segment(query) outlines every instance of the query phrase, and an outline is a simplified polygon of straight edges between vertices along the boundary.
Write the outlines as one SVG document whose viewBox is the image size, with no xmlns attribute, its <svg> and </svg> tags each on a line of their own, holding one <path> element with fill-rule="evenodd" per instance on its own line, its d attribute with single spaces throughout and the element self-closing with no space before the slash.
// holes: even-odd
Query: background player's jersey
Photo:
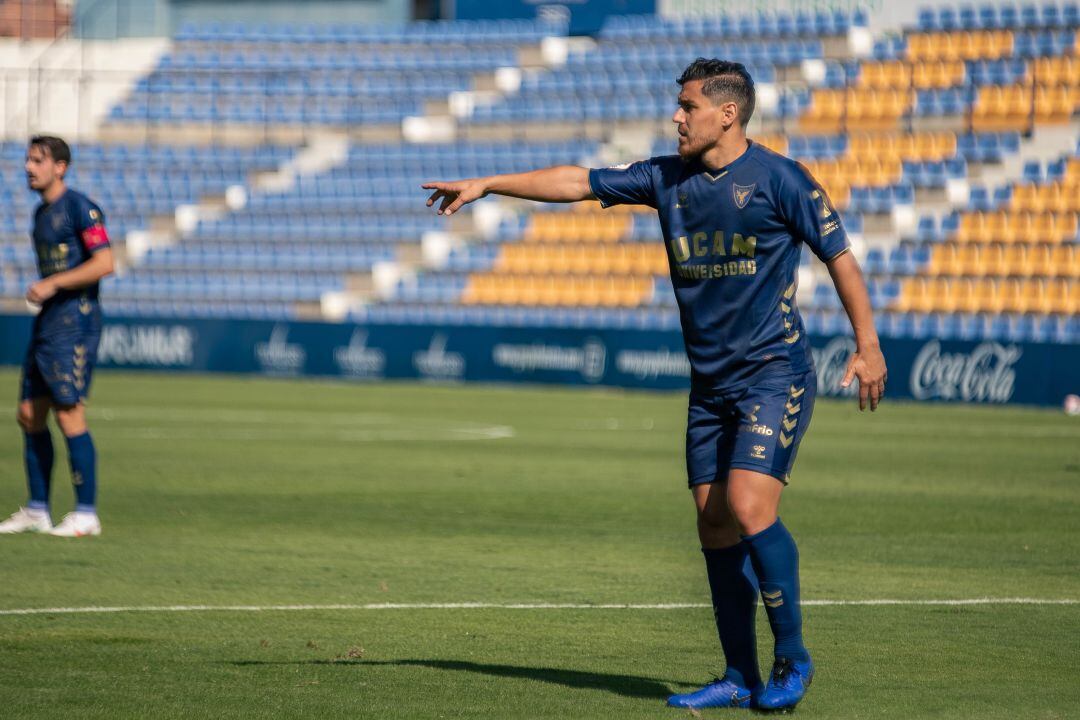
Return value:
<svg viewBox="0 0 1080 720">
<path fill-rule="evenodd" d="M 105 219 L 100 207 L 81 194 L 68 188 L 63 195 L 51 204 L 42 203 L 35 211 L 32 233 L 39 272 L 43 278 L 74 268 L 88 260 L 93 253 L 110 246 L 105 227 Z M 43 322 L 81 305 L 82 314 L 89 314 L 90 308 L 97 303 L 100 286 L 96 283 L 78 290 L 61 290 L 43 305 L 41 314 Z"/>
<path fill-rule="evenodd" d="M 657 157 L 620 167 L 589 171 L 591 190 L 604 206 L 623 203 L 648 205 L 658 210 L 695 387 L 714 392 L 740 387 L 764 376 L 785 373 L 798 374 L 812 368 L 810 350 L 795 302 L 801 245 L 804 241 L 824 262 L 848 249 L 846 231 L 824 192 L 801 165 L 751 142 L 746 152 L 725 168 L 710 172 L 698 159 L 686 163 L 678 156 Z"/>
</svg>

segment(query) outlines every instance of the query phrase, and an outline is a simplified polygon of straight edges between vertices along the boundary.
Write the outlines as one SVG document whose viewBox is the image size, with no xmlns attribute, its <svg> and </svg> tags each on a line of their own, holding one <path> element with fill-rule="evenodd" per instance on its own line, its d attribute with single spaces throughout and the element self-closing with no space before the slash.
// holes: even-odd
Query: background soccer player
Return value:
<svg viewBox="0 0 1080 720">
<path fill-rule="evenodd" d="M 869 298 L 858 264 L 850 252 L 844 228 L 825 193 L 801 165 L 747 140 L 745 129 L 755 107 L 754 83 L 742 64 L 699 58 L 678 79 L 681 90 L 673 119 L 679 135 L 677 156 L 657 157 L 620 167 L 592 170 L 566 165 L 531 172 L 423 185 L 434 192 L 427 202 L 445 216 L 490 193 L 548 202 L 565 202 L 598 199 L 605 207 L 619 203 L 644 204 L 658 209 L 692 374 L 686 442 L 688 478 L 697 509 L 697 527 L 706 562 L 717 628 L 727 663 L 725 676 L 691 694 L 671 696 L 669 704 L 682 707 L 792 707 L 801 700 L 814 674 L 811 659 L 803 643 L 796 543 L 778 517 L 779 500 L 811 417 L 817 382 L 810 349 L 795 301 L 801 246 L 803 242 L 827 265 L 854 329 L 857 347 L 847 369 L 844 386 L 858 378 L 860 409 L 875 409 L 884 392 L 886 369 L 874 326 Z M 774 637 L 775 662 L 767 682 L 762 684 L 756 659 L 755 612 L 760 591 Z"/>
<path fill-rule="evenodd" d="M 60 137 L 37 136 L 30 140 L 25 165 L 29 187 L 40 194 L 42 202 L 34 213 L 33 238 L 41 279 L 27 290 L 27 301 L 42 306 L 34 322 L 32 339 L 24 363 L 17 419 L 25 434 L 25 461 L 30 501 L 0 525 L 0 533 L 36 531 L 67 537 L 98 535 L 102 530 L 96 511 L 96 451 L 87 427 L 84 409 L 100 335 L 102 318 L 98 300 L 100 280 L 114 270 L 113 259 L 101 209 L 86 197 L 66 187 L 64 176 L 71 162 L 70 148 Z M 49 493 L 54 450 L 46 419 L 51 408 L 65 437 L 76 496 L 76 509 L 53 528 L 49 511 Z"/>
</svg>

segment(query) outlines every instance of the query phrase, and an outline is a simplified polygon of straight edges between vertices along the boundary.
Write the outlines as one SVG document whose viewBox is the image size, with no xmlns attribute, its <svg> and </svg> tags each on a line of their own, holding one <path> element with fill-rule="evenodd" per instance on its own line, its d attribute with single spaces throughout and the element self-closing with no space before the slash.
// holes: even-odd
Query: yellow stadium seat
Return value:
<svg viewBox="0 0 1080 720">
<path fill-rule="evenodd" d="M 654 270 L 655 264 L 653 260 L 653 254 L 648 251 L 656 249 L 654 245 L 649 244 L 647 245 L 632 245 L 628 247 L 628 251 L 625 257 L 625 261 L 626 273 L 635 276 L 650 276 L 654 274 Z"/>
<path fill-rule="evenodd" d="M 1006 276 L 1010 274 L 1010 268 L 1006 256 L 1005 247 L 999 244 L 991 244 L 983 247 L 983 251 L 980 260 L 978 271 L 981 275 L 992 277 Z"/>
<path fill-rule="evenodd" d="M 624 244 L 620 244 L 611 248 L 611 252 L 607 253 L 604 259 L 604 265 L 607 271 L 620 276 L 624 276 L 633 274 L 632 258 L 630 252 L 630 246 Z"/>
<path fill-rule="evenodd" d="M 465 304 L 487 304 L 491 286 L 489 280 L 488 276 L 474 275 L 470 279 L 462 296 L 461 301 Z"/>
<path fill-rule="evenodd" d="M 930 265 L 928 270 L 931 275 L 943 275 L 945 276 L 958 274 L 959 266 L 958 250 L 956 245 L 948 243 L 934 247 Z"/>
<path fill-rule="evenodd" d="M 921 287 L 917 287 L 916 294 L 911 297 L 911 309 L 918 312 L 930 312 L 936 308 L 937 304 L 947 291 L 949 287 L 945 281 L 931 279 L 926 281 Z"/>
<path fill-rule="evenodd" d="M 1033 184 L 1015 184 L 1010 202 L 1010 208 L 1015 211 L 1024 212 L 1030 212 L 1039 210 L 1040 201 L 1037 189 Z"/>
<path fill-rule="evenodd" d="M 1045 244 L 1040 244 L 1032 247 L 1030 251 L 1026 267 L 1028 271 L 1026 274 L 1038 277 L 1046 277 L 1054 274 L 1052 253 L 1049 246 Z"/>
<path fill-rule="evenodd" d="M 1078 229 L 1079 231 L 1078 222 L 1080 218 L 1076 212 L 1060 214 L 1058 226 L 1059 235 L 1057 239 L 1060 242 L 1074 242 L 1078 237 Z"/>
<path fill-rule="evenodd" d="M 843 114 L 843 104 L 839 91 L 824 89 L 814 90 L 810 105 L 807 110 L 800 119 L 800 127 L 806 131 L 832 132 L 839 128 L 840 119 Z"/>
<path fill-rule="evenodd" d="M 1052 87 L 1040 86 L 1036 88 L 1035 101 L 1035 116 L 1036 122 L 1047 124 L 1061 124 L 1069 122 L 1075 107 L 1070 90 L 1064 86 L 1056 86 Z"/>
<path fill-rule="evenodd" d="M 925 278 L 917 277 L 915 278 L 908 278 L 903 281 L 901 288 L 901 292 L 891 305 L 893 309 L 900 312 L 916 311 L 922 299 L 926 297 L 928 281 Z"/>
<path fill-rule="evenodd" d="M 553 276 L 549 275 L 545 275 L 536 278 L 531 282 L 520 292 L 519 299 L 522 305 L 529 306 L 549 306 L 554 305 L 556 296 L 554 291 L 555 281 Z"/>
<path fill-rule="evenodd" d="M 965 33 L 937 33 L 932 36 L 929 56 L 923 59 L 932 60 L 956 60 L 963 59 L 966 46 L 970 45 L 970 35 Z"/>
<path fill-rule="evenodd" d="M 1005 232 L 1007 237 L 1014 241 L 1030 243 L 1041 242 L 1035 231 L 1033 219 L 1035 216 L 1031 213 L 1024 212 L 1010 213 L 1004 213 L 1005 221 Z"/>
<path fill-rule="evenodd" d="M 1050 212 L 1061 214 L 1072 213 L 1080 209 L 1080 188 L 1069 188 L 1062 183 L 1056 182 L 1042 188 L 1040 193 L 1045 209 Z"/>
<path fill-rule="evenodd" d="M 1005 269 L 999 274 L 1004 275 L 1018 275 L 1029 276 L 1034 274 L 1033 258 L 1032 249 L 1020 244 L 1016 244 L 1008 246 L 1004 246 Z"/>
<path fill-rule="evenodd" d="M 977 235 L 971 239 L 976 242 L 1009 242 L 1014 239 L 1009 229 L 1009 219 L 1007 213 L 1000 211 L 987 213 L 982 214 L 982 226 Z"/>
<path fill-rule="evenodd" d="M 909 60 L 916 61 L 921 60 L 930 56 L 930 35 L 922 33 L 914 33 L 907 36 L 907 56 Z"/>
<path fill-rule="evenodd" d="M 979 90 L 972 112 L 972 125 L 977 131 L 992 130 L 1026 129 L 1030 126 L 1032 103 L 1032 92 L 1030 88 L 1022 86 L 986 86 Z"/>
<path fill-rule="evenodd" d="M 946 301 L 936 309 L 945 312 L 970 312 L 974 310 L 976 300 L 975 287 L 975 282 L 968 278 L 957 278 L 950 281 L 948 295 Z"/>
<path fill-rule="evenodd" d="M 960 247 L 957 258 L 955 275 L 975 276 L 981 275 L 982 251 L 982 245 L 973 243 L 966 245 Z"/>
<path fill-rule="evenodd" d="M 1012 32 L 1008 30 L 998 30 L 990 33 L 991 39 L 989 45 L 993 54 L 987 57 L 994 58 L 999 58 L 1012 55 L 1014 48 L 1014 36 Z"/>
<path fill-rule="evenodd" d="M 962 213 L 956 232 L 951 239 L 961 243 L 971 242 L 981 237 L 982 232 L 985 226 L 985 220 L 983 214 L 978 212 Z"/>
<path fill-rule="evenodd" d="M 936 159 L 942 159 L 955 156 L 958 149 L 958 142 L 956 134 L 952 132 L 943 132 L 935 135 L 937 148 Z"/>
<path fill-rule="evenodd" d="M 591 277 L 577 282 L 578 301 L 580 305 L 589 306 L 600 306 L 604 300 L 604 289 L 602 284 L 595 278 Z"/>
<path fill-rule="evenodd" d="M 1010 278 L 1002 281 L 997 288 L 996 298 L 992 302 L 993 310 L 987 310 L 994 312 L 1009 312 L 1016 313 L 1025 311 L 1025 304 L 1022 281 L 1014 278 Z"/>
<path fill-rule="evenodd" d="M 551 274 L 558 276 L 572 275 L 581 262 L 580 258 L 582 250 L 587 246 L 581 243 L 572 243 L 570 244 L 561 244 L 553 246 L 551 257 L 550 268 Z"/>
<path fill-rule="evenodd" d="M 946 312 L 965 312 L 972 311 L 976 297 L 976 282 L 968 278 L 948 278 L 948 289 L 946 299 L 934 308 L 935 311 Z"/>
<path fill-rule="evenodd" d="M 1051 251 L 1050 265 L 1049 270 L 1051 275 L 1058 277 L 1063 277 L 1067 278 L 1071 276 L 1074 249 L 1072 245 L 1062 244 L 1053 247 Z"/>
<path fill-rule="evenodd" d="M 1038 304 L 1040 311 L 1046 313 L 1068 313 L 1069 297 L 1069 281 L 1065 279 L 1054 279 L 1045 283 L 1037 297 L 1032 300 Z"/>
<path fill-rule="evenodd" d="M 961 309 L 966 312 L 1000 312 L 1001 295 L 1000 288 L 1000 283 L 997 279 L 984 278 L 974 281 L 974 292 L 972 298 Z"/>
<path fill-rule="evenodd" d="M 1060 242 L 1060 232 L 1058 227 L 1057 214 L 1045 212 L 1029 215 L 1023 214 L 1031 219 L 1031 225 L 1027 232 L 1027 237 L 1029 242 Z"/>
<path fill-rule="evenodd" d="M 1075 196 L 1070 196 L 1063 192 L 1063 187 L 1060 183 L 1054 182 L 1040 187 L 1038 192 L 1039 196 L 1039 201 L 1045 211 L 1059 215 L 1071 211 Z"/>
<path fill-rule="evenodd" d="M 955 311 L 956 305 L 956 295 L 954 292 L 953 281 L 946 278 L 934 278 L 929 281 L 927 291 L 927 299 L 928 303 L 925 307 L 925 311 L 935 311 L 950 312 Z"/>
</svg>

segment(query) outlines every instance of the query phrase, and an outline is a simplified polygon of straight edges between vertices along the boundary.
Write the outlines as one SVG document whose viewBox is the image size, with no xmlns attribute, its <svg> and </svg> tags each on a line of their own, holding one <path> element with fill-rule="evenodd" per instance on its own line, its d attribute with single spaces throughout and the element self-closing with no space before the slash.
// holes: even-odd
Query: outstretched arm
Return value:
<svg viewBox="0 0 1080 720">
<path fill-rule="evenodd" d="M 856 339 L 856 351 L 850 358 L 842 385 L 847 388 L 856 377 L 859 382 L 859 400 L 860 410 L 864 410 L 868 402 L 871 410 L 875 410 L 884 395 L 887 370 L 874 324 L 870 299 L 858 263 L 848 250 L 826 263 L 838 294 L 850 320 Z"/>
<path fill-rule="evenodd" d="M 574 202 L 594 198 L 589 182 L 589 170 L 575 166 L 557 166 L 524 173 L 499 175 L 448 182 L 430 182 L 422 185 L 423 189 L 435 190 L 426 202 L 429 207 L 442 200 L 438 210 L 439 214 L 451 215 L 466 204 L 492 193 L 531 200 L 549 202 Z"/>
</svg>

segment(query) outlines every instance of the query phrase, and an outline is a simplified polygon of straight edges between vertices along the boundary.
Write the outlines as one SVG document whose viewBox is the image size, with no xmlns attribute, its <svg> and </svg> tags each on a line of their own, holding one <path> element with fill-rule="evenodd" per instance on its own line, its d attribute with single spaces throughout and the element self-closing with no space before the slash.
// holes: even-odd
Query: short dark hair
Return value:
<svg viewBox="0 0 1080 720">
<path fill-rule="evenodd" d="M 51 157 L 56 162 L 62 162 L 69 165 L 71 164 L 71 151 L 69 146 L 63 139 L 53 136 L 38 135 L 30 138 L 29 147 L 39 146 L 46 150 Z"/>
<path fill-rule="evenodd" d="M 735 102 L 739 109 L 739 121 L 742 126 L 746 126 L 753 114 L 756 102 L 754 81 L 742 63 L 699 57 L 687 67 L 677 81 L 680 86 L 692 80 L 704 80 L 701 91 L 715 104 L 723 102 Z"/>
</svg>

